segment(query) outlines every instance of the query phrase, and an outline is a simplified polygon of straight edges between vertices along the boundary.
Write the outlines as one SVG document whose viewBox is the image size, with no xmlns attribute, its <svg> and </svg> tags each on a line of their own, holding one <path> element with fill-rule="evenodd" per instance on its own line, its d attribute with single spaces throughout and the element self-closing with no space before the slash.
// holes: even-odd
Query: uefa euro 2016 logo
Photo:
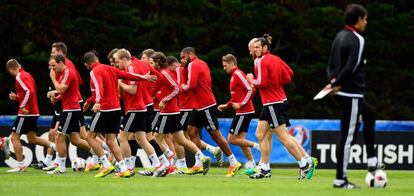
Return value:
<svg viewBox="0 0 414 196">
<path fill-rule="evenodd" d="M 298 139 L 302 146 L 304 146 L 305 143 L 308 142 L 309 138 L 309 131 L 304 127 L 300 125 L 297 125 L 293 126 L 289 129 L 289 133 L 297 139 Z"/>
</svg>

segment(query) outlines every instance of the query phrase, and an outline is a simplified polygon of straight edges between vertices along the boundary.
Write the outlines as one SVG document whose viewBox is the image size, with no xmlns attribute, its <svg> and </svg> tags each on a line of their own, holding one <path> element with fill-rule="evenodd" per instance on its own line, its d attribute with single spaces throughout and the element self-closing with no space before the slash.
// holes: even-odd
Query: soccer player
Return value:
<svg viewBox="0 0 414 196">
<path fill-rule="evenodd" d="M 119 131 L 120 119 L 120 103 L 118 93 L 118 79 L 123 79 L 136 81 L 141 80 L 145 80 L 156 81 L 156 76 L 147 74 L 145 75 L 131 74 L 121 71 L 116 68 L 106 65 L 100 63 L 98 58 L 93 51 L 85 53 L 84 57 L 85 65 L 90 70 L 91 82 L 95 91 L 95 99 L 93 108 L 94 114 L 90 130 L 88 133 L 88 142 L 98 156 L 102 164 L 102 170 L 94 177 L 104 177 L 112 172 L 116 169 L 109 161 L 105 155 L 102 146 L 96 138 L 98 132 L 105 134 L 106 141 L 111 151 L 118 162 L 119 168 L 119 172 L 115 175 L 118 177 L 128 177 L 131 175 L 126 165 L 119 147 L 115 140 L 116 139 L 116 135 Z M 89 105 L 85 106 L 87 109 Z"/>
<path fill-rule="evenodd" d="M 148 141 L 146 137 L 146 116 L 147 108 L 143 101 L 143 94 L 137 91 L 142 84 L 142 82 L 128 81 L 118 81 L 118 84 L 124 92 L 124 108 L 126 112 L 121 125 L 121 130 L 118 137 L 119 139 L 121 148 L 128 168 L 132 174 L 135 167 L 135 161 L 131 159 L 131 150 L 128 141 L 128 136 L 131 132 L 135 137 L 137 142 L 144 150 L 150 159 L 154 168 L 155 168 L 153 176 L 156 177 L 163 176 L 167 173 L 165 166 L 160 161 L 152 145 Z M 129 51 L 125 49 L 119 49 L 114 55 L 114 61 L 118 68 L 132 74 L 137 73 L 137 66 L 132 61 L 132 57 Z"/>
<path fill-rule="evenodd" d="M 379 163 L 374 145 L 375 143 L 375 112 L 371 105 L 364 98 L 365 87 L 364 52 L 364 46 L 365 42 L 364 38 L 360 33 L 364 31 L 367 23 L 367 18 L 368 12 L 362 5 L 356 4 L 347 5 L 344 16 L 346 25 L 336 36 L 333 42 L 327 69 L 328 80 L 330 81 L 329 87 L 333 89 L 333 93 L 341 109 L 341 131 L 336 150 L 337 163 L 336 178 L 333 183 L 333 188 L 339 188 L 352 189 L 360 187 L 348 181 L 347 176 L 347 169 L 350 156 L 350 150 L 359 129 L 361 116 L 364 123 L 363 132 L 366 145 L 368 170 L 372 172 L 379 168 L 386 167 L 381 163 Z"/>
<path fill-rule="evenodd" d="M 181 128 L 185 133 L 187 138 L 188 136 L 187 132 L 188 124 L 192 111 L 194 110 L 192 97 L 191 95 L 191 91 L 182 91 L 179 95 L 180 117 Z M 177 73 L 177 80 L 181 88 L 182 84 L 187 84 L 188 80 L 188 74 L 187 59 L 180 59 L 180 65 L 177 64 L 176 75 Z M 216 147 L 209 144 L 200 139 L 201 143 L 201 148 L 213 154 L 220 166 L 224 163 L 223 151 L 218 147 Z M 178 160 L 181 165 L 184 166 L 185 160 L 182 159 L 185 157 L 184 151 L 180 152 L 180 149 L 178 150 L 181 155 L 177 153 L 177 157 L 182 157 L 181 160 L 182 161 Z"/>
<path fill-rule="evenodd" d="M 117 67 L 116 63 L 115 65 L 115 60 L 114 55 L 119 49 L 117 48 L 112 49 L 109 53 L 108 52 L 107 58 L 111 66 L 113 66 Z"/>
<path fill-rule="evenodd" d="M 26 170 L 27 166 L 24 165 L 23 160 L 23 154 L 22 145 L 20 141 L 20 136 L 23 134 L 27 134 L 28 142 L 34 144 L 41 145 L 45 147 L 50 147 L 56 151 L 55 144 L 44 139 L 40 137 L 36 136 L 37 124 L 37 120 L 39 116 L 39 112 L 38 108 L 37 97 L 36 85 L 34 80 L 30 73 L 26 72 L 19 63 L 16 59 L 9 59 L 6 64 L 6 69 L 10 75 L 16 78 L 16 83 L 15 85 L 16 93 L 12 92 L 8 95 L 10 100 L 19 102 L 19 108 L 17 118 L 12 128 L 11 140 L 15 153 L 18 164 L 19 165 L 15 168 L 7 171 L 10 172 L 21 172 Z"/>
<path fill-rule="evenodd" d="M 8 159 L 10 156 L 9 141 L 8 137 L 0 137 L 0 150 L 2 150 L 5 155 L 5 159 Z"/>
<path fill-rule="evenodd" d="M 196 145 L 185 137 L 183 131 L 179 128 L 181 127 L 179 119 L 180 113 L 180 109 L 178 105 L 178 101 L 177 96 L 180 90 L 180 89 L 172 71 L 175 71 L 175 63 L 167 64 L 165 55 L 160 52 L 155 52 L 150 58 L 151 65 L 159 69 L 162 75 L 157 81 L 157 86 L 159 93 L 156 95 L 159 101 L 160 115 L 158 121 L 157 120 L 158 134 L 155 136 L 162 139 L 166 137 L 166 135 L 171 134 L 176 142 L 195 154 L 195 165 L 185 173 L 190 174 L 194 174 L 203 173 L 203 175 L 207 174 L 209 170 L 210 166 L 211 159 L 205 156 Z"/>
<path fill-rule="evenodd" d="M 49 141 L 55 141 L 55 137 L 57 134 L 57 129 L 59 125 L 59 117 L 62 110 L 62 105 L 60 101 L 54 99 L 55 95 L 55 91 L 50 89 L 47 94 L 47 98 L 49 98 L 54 106 L 54 110 L 55 110 L 52 121 L 51 126 L 49 130 Z M 65 59 L 65 64 L 69 69 L 73 70 L 76 75 L 76 78 L 80 87 L 83 83 L 83 81 L 73 62 L 66 57 L 68 49 L 65 43 L 61 42 L 54 42 L 51 47 L 51 56 L 56 55 L 63 55 Z M 30 165 L 36 169 L 42 169 L 47 171 L 51 171 L 57 167 L 57 164 L 53 164 L 52 161 L 53 155 L 53 151 L 49 148 L 46 155 L 45 160 L 38 162 L 40 163 L 35 163 Z M 80 135 L 81 139 L 86 139 L 86 131 L 84 117 L 82 112 L 80 115 L 81 128 Z M 82 109 L 83 100 L 80 93 L 79 96 L 79 101 Z M 96 160 L 96 158 L 92 160 Z"/>
<path fill-rule="evenodd" d="M 212 91 L 212 82 L 210 72 L 208 65 L 197 57 L 194 48 L 190 47 L 186 47 L 181 52 L 181 57 L 185 62 L 188 68 L 188 79 L 187 83 L 182 85 L 182 89 L 185 91 L 191 91 L 192 95 L 194 111 L 191 114 L 188 129 L 188 134 L 192 141 L 199 147 L 201 146 L 201 142 L 199 134 L 201 129 L 205 127 L 212 138 L 219 146 L 222 151 L 227 155 L 230 163 L 230 173 L 234 176 L 239 170 L 241 166 L 232 152 L 227 142 L 220 132 L 217 118 L 215 115 L 217 109 L 216 106 L 216 101 Z"/>
<path fill-rule="evenodd" d="M 290 126 L 287 110 L 286 96 L 284 91 L 283 86 L 291 82 L 291 77 L 293 76 L 293 72 L 287 64 L 277 56 L 270 54 L 269 49 L 271 42 L 271 36 L 266 34 L 261 38 L 254 42 L 255 62 L 254 72 L 257 77 L 256 80 L 252 74 L 247 74 L 247 80 L 259 89 L 263 106 L 260 116 L 256 132 L 256 136 L 259 140 L 261 155 L 261 161 L 257 172 L 249 177 L 255 179 L 271 177 L 271 172 L 269 160 L 273 134 L 276 133 L 280 142 L 285 146 L 288 151 L 298 162 L 300 169 L 300 174 L 299 179 L 312 178 L 314 168 L 316 165 L 315 160 L 310 157 L 303 148 L 288 132 L 286 126 Z"/>
<path fill-rule="evenodd" d="M 222 57 L 222 61 L 224 70 L 229 74 L 231 74 L 230 85 L 230 90 L 231 98 L 226 104 L 222 104 L 218 106 L 218 110 L 222 111 L 230 107 L 232 107 L 236 112 L 236 116 L 233 120 L 228 138 L 229 143 L 240 146 L 244 154 L 248 161 L 245 166 L 248 168 L 255 168 L 256 164 L 251 151 L 250 148 L 254 148 L 260 151 L 259 144 L 253 142 L 246 139 L 246 134 L 248 130 L 250 122 L 255 112 L 252 100 L 254 94 L 254 90 L 251 85 L 246 79 L 246 75 L 243 71 L 238 68 L 237 63 L 237 59 L 232 54 L 228 54 Z"/>
<path fill-rule="evenodd" d="M 67 67 L 65 63 L 65 57 L 60 54 L 49 57 L 49 64 L 51 68 L 50 73 L 50 77 L 53 83 L 55 90 L 58 95 L 55 99 L 61 100 L 63 110 L 59 117 L 60 124 L 58 128 L 58 132 L 55 139 L 56 141 L 58 155 L 56 159 L 58 166 L 53 170 L 46 173 L 53 175 L 66 173 L 66 166 L 67 148 L 66 139 L 69 135 L 70 142 L 74 145 L 86 151 L 89 151 L 94 154 L 87 142 L 85 140 L 80 138 L 80 133 L 81 117 L 81 107 L 79 103 L 80 92 L 79 89 L 79 81 L 76 77 L 76 74 L 74 70 Z"/>
<path fill-rule="evenodd" d="M 257 40 L 259 38 L 253 38 L 251 39 L 253 40 L 249 41 L 248 46 L 249 53 L 253 60 L 256 58 L 254 50 L 254 44 Z"/>
<path fill-rule="evenodd" d="M 156 83 L 152 82 L 142 81 L 143 85 L 141 86 L 139 91 L 143 93 L 143 99 L 145 104 L 147 108 L 146 129 L 146 133 L 147 139 L 156 151 L 157 155 L 162 163 L 167 167 L 167 173 L 173 172 L 174 168 L 171 163 L 175 155 L 175 153 L 169 149 L 169 147 L 164 140 L 160 141 L 156 141 L 154 137 L 156 133 L 155 129 L 159 114 L 158 100 L 155 97 L 156 91 L 154 90 Z M 154 50 L 149 48 L 144 50 L 141 55 L 141 59 L 139 60 L 134 57 L 133 56 L 132 60 L 137 66 L 138 73 L 144 74 L 149 72 L 152 74 L 158 73 L 154 67 L 150 65 L 150 58 L 155 52 Z M 153 167 L 137 172 L 141 175 L 146 176 L 152 176 L 154 171 Z M 161 141 L 163 143 L 157 143 Z"/>
</svg>

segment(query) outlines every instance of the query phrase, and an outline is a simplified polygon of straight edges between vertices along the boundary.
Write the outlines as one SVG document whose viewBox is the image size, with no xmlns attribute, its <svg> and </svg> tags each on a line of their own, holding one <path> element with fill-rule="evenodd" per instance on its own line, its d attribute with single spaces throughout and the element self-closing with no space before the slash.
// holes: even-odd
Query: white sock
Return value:
<svg viewBox="0 0 414 196">
<path fill-rule="evenodd" d="M 95 165 L 99 163 L 99 159 L 97 155 L 92 155 L 92 165 Z"/>
<path fill-rule="evenodd" d="M 182 159 L 177 160 L 177 168 L 187 168 L 186 159 L 184 158 Z"/>
<path fill-rule="evenodd" d="M 250 162 L 252 166 L 253 165 L 254 168 L 256 165 L 256 163 L 254 159 L 251 160 L 248 160 L 249 164 Z"/>
<path fill-rule="evenodd" d="M 58 156 L 56 159 L 57 163 L 59 164 L 59 168 L 61 172 L 65 172 L 66 170 L 66 164 L 65 166 L 66 161 L 66 157 L 62 157 Z"/>
<path fill-rule="evenodd" d="M 174 152 L 169 149 L 168 149 L 163 153 L 167 156 L 165 157 L 169 157 L 174 156 Z"/>
<path fill-rule="evenodd" d="M 52 162 L 53 156 L 48 154 L 47 154 L 43 162 L 46 166 L 50 166 L 51 164 L 51 160 Z"/>
<path fill-rule="evenodd" d="M 166 167 L 169 167 L 170 165 L 170 163 L 164 154 L 160 156 L 159 159 L 162 164 Z"/>
<path fill-rule="evenodd" d="M 104 141 L 102 144 L 102 146 L 104 149 L 105 150 L 109 152 L 110 152 L 110 150 L 108 146 Z"/>
<path fill-rule="evenodd" d="M 152 167 L 156 168 L 160 166 L 160 164 L 161 164 L 159 159 L 156 154 L 157 153 L 154 153 L 148 156 L 150 159 L 152 163 Z"/>
<path fill-rule="evenodd" d="M 302 157 L 300 161 L 297 161 L 297 163 L 298 163 L 300 168 L 301 168 L 305 167 L 308 162 L 306 158 Z"/>
<path fill-rule="evenodd" d="M 131 170 L 134 169 L 134 168 L 131 163 L 130 158 L 132 157 L 127 157 L 125 158 L 124 159 L 125 163 L 127 167 L 127 169 Z"/>
<path fill-rule="evenodd" d="M 198 150 L 195 154 L 195 164 L 194 166 L 200 167 L 202 164 L 202 160 L 204 157 L 203 153 L 199 150 L 199 152 Z"/>
<path fill-rule="evenodd" d="M 126 164 L 124 160 L 123 160 L 118 163 L 119 165 L 120 172 L 124 172 L 128 169 Z"/>
<path fill-rule="evenodd" d="M 260 145 L 258 143 L 254 143 L 254 144 L 253 148 L 260 151 Z"/>
<path fill-rule="evenodd" d="M 52 143 L 48 146 L 51 148 L 55 151 L 56 151 L 56 147 L 55 143 Z"/>
<path fill-rule="evenodd" d="M 312 160 L 311 155 L 310 157 L 307 153 L 304 157 L 308 162 L 310 165 L 312 162 Z"/>
<path fill-rule="evenodd" d="M 24 167 L 25 166 L 23 161 L 19 162 L 17 162 L 18 167 Z"/>
<path fill-rule="evenodd" d="M 266 163 L 262 163 L 260 164 L 260 168 L 267 171 L 270 170 L 270 163 L 268 162 Z"/>
<path fill-rule="evenodd" d="M 377 157 L 371 157 L 367 159 L 367 165 L 370 167 L 376 167 L 378 163 L 378 161 Z"/>
<path fill-rule="evenodd" d="M 136 166 L 136 156 L 131 156 L 130 159 L 131 164 L 133 167 L 134 169 Z"/>
<path fill-rule="evenodd" d="M 346 182 L 344 179 L 335 179 L 333 183 L 339 186 L 340 185 L 341 185 Z"/>
<path fill-rule="evenodd" d="M 230 163 L 230 165 L 235 166 L 236 166 L 238 162 L 234 155 L 235 154 L 231 154 L 231 155 L 227 157 Z"/>
<path fill-rule="evenodd" d="M 214 154 L 215 148 L 217 148 L 212 146 L 208 144 L 207 144 L 206 150 L 211 153 Z"/>
<path fill-rule="evenodd" d="M 111 166 L 111 164 L 108 159 L 104 154 L 103 156 L 99 157 L 99 161 L 102 163 L 104 168 L 107 168 Z"/>
</svg>

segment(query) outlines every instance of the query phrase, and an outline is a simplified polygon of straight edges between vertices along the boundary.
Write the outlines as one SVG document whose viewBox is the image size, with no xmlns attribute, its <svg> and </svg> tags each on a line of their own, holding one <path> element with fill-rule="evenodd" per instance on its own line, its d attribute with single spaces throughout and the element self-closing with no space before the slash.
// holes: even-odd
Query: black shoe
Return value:
<svg viewBox="0 0 414 196">
<path fill-rule="evenodd" d="M 31 168 L 32 167 L 38 170 L 42 170 L 43 168 L 47 167 L 47 165 L 41 161 L 40 162 L 31 164 Z"/>
<path fill-rule="evenodd" d="M 335 184 L 334 182 L 333 187 L 333 188 L 337 188 L 350 189 L 357 189 L 361 188 L 361 187 L 354 184 L 346 180 L 345 182 L 339 185 Z"/>
<path fill-rule="evenodd" d="M 264 170 L 260 168 L 259 171 L 250 176 L 248 176 L 252 179 L 270 178 L 271 176 L 271 170 Z"/>
<path fill-rule="evenodd" d="M 378 169 L 384 170 L 386 168 L 385 164 L 381 163 L 378 163 L 377 166 L 370 167 L 368 166 L 367 168 L 369 172 L 373 172 Z"/>
</svg>

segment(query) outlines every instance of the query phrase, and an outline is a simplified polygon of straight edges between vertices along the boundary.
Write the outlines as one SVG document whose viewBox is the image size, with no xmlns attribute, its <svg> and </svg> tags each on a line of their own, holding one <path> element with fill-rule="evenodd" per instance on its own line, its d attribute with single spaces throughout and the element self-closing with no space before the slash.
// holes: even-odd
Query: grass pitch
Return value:
<svg viewBox="0 0 414 196">
<path fill-rule="evenodd" d="M 232 178 L 224 178 L 227 168 L 212 168 L 206 176 L 198 175 L 193 176 L 183 175 L 170 175 L 164 178 L 157 178 L 145 177 L 137 175 L 131 178 L 125 179 L 113 178 L 113 174 L 101 179 L 95 179 L 93 176 L 98 172 L 86 173 L 78 173 L 72 172 L 69 167 L 67 174 L 56 176 L 50 176 L 41 171 L 30 168 L 25 172 L 21 173 L 5 173 L 10 168 L 0 168 L 0 191 L 1 195 L 22 195 L 26 196 L 33 195 L 51 196 L 74 195 L 120 195 L 124 196 L 129 195 L 211 195 L 224 195 L 228 196 L 235 195 L 278 195 L 283 196 L 287 195 L 302 196 L 318 195 L 319 196 L 333 196 L 350 195 L 354 196 L 409 195 L 414 195 L 414 171 L 393 171 L 387 170 L 388 184 L 385 189 L 370 189 L 365 185 L 364 180 L 366 174 L 366 170 L 350 170 L 348 179 L 364 188 L 357 190 L 351 190 L 333 189 L 332 184 L 335 174 L 335 170 L 317 170 L 312 180 L 297 181 L 298 170 L 294 169 L 272 169 L 272 177 L 268 179 L 264 179 L 252 180 L 240 173 Z"/>
</svg>

